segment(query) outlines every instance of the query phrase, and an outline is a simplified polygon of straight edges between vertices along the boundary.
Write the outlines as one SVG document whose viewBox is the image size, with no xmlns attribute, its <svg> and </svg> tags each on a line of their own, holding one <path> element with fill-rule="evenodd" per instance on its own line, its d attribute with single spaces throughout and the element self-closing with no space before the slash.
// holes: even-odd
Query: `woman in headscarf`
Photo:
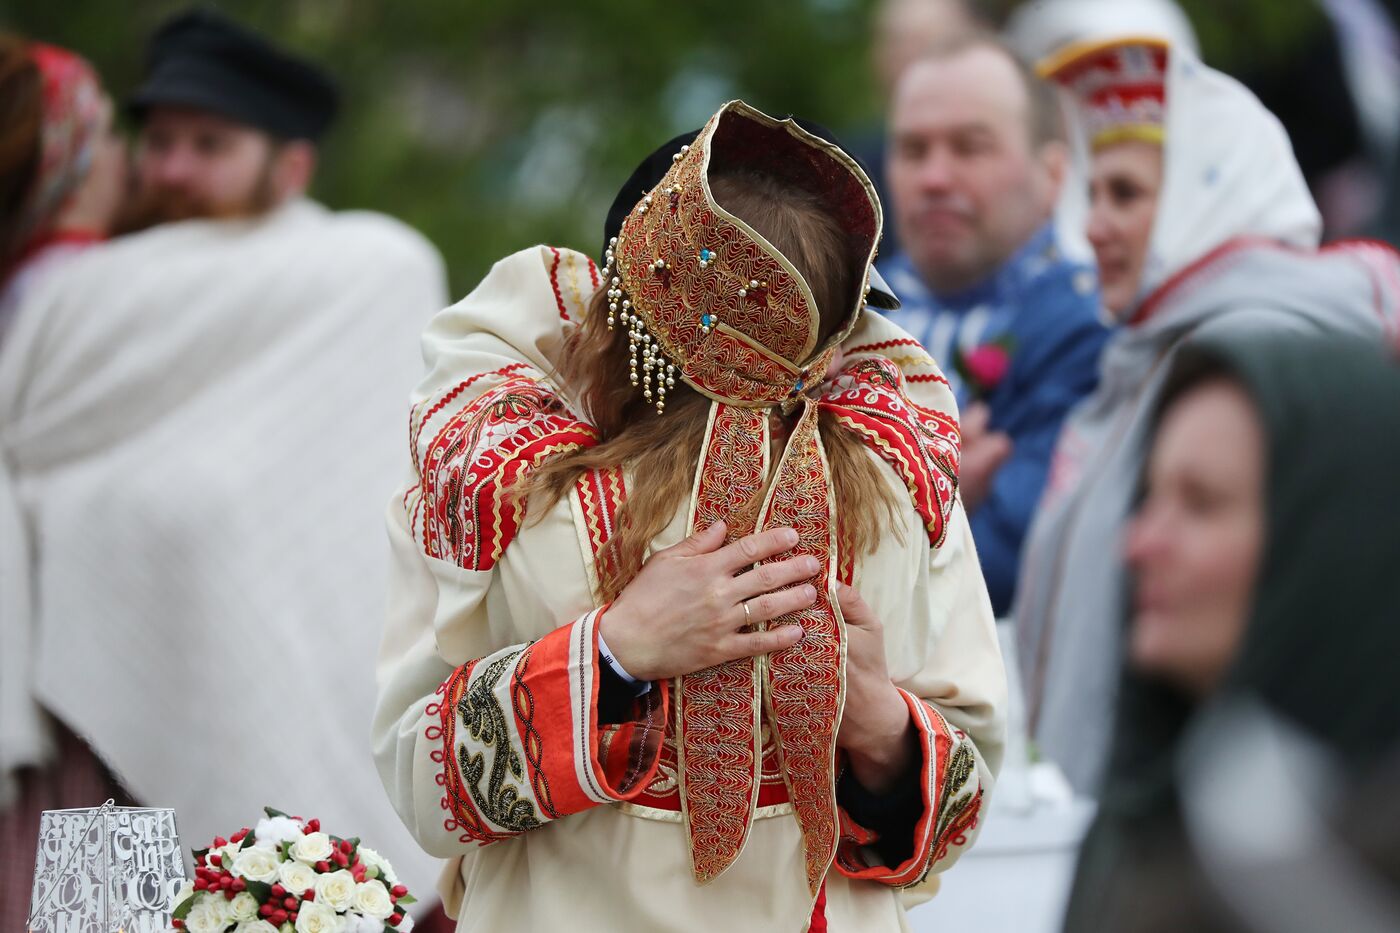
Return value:
<svg viewBox="0 0 1400 933">
<path fill-rule="evenodd" d="M 60 48 L 0 34 L 0 339 L 22 296 L 77 250 L 107 237 L 126 191 L 126 162 L 123 144 L 113 131 L 111 102 L 90 65 L 78 55 Z"/>
<path fill-rule="evenodd" d="M 989 604 L 956 491 L 957 425 L 947 384 L 918 344 L 879 316 L 862 314 L 881 221 L 878 200 L 861 168 L 833 142 L 731 101 L 695 137 L 662 148 L 627 183 L 601 272 L 579 253 L 541 246 L 504 259 L 470 296 L 438 317 L 424 338 L 430 373 L 417 394 L 410 425 L 414 472 L 389 511 L 398 582 L 382 652 L 375 744 L 382 777 L 402 816 L 426 849 L 454 861 L 444 889 L 463 929 L 903 930 L 900 888 L 922 890 L 968 846 L 1000 755 L 1004 682 Z"/>
<path fill-rule="evenodd" d="M 1399 651 L 1400 513 L 1394 486 L 1400 471 L 1400 361 L 1390 349 L 1356 338 L 1323 338 L 1277 333 L 1200 339 L 1178 353 L 1161 392 L 1138 507 L 1127 536 L 1127 560 L 1133 574 L 1128 650 L 1113 750 L 1098 814 L 1083 850 L 1067 930 L 1157 931 L 1237 928 L 1188 843 L 1184 792 L 1249 802 L 1268 820 L 1270 782 L 1256 777 L 1248 787 L 1201 787 L 1227 773 L 1221 759 L 1252 752 L 1187 740 L 1203 724 L 1220 725 L 1220 712 L 1245 699 L 1322 748 L 1324 767 L 1313 803 L 1321 810 L 1327 793 L 1341 795 L 1400 748 L 1400 694 L 1392 664 Z M 1339 921 L 1343 914 L 1319 901 L 1303 929 L 1362 929 Z M 1256 826 L 1253 832 L 1233 831 L 1233 847 L 1268 848 L 1269 832 Z M 1274 836 L 1281 861 L 1296 829 Z"/>
<path fill-rule="evenodd" d="M 1064 769 L 1078 793 L 1096 794 L 1105 762 L 1122 640 L 1121 615 L 1126 583 L 1117 548 L 1140 470 L 1145 426 L 1171 356 L 1186 342 L 1218 333 L 1264 334 L 1274 331 L 1354 333 L 1378 342 L 1395 333 L 1400 272 L 1395 253 L 1381 244 L 1349 243 L 1318 249 L 1319 219 L 1281 126 L 1241 84 L 1160 41 L 1123 40 L 1069 49 L 1041 68 L 1066 89 L 1087 203 L 1087 232 L 1096 253 L 1106 311 L 1122 325 L 1102 355 L 1100 387 L 1066 420 L 1039 511 L 1027 540 L 1015 614 L 1031 731 L 1045 755 Z"/>
</svg>

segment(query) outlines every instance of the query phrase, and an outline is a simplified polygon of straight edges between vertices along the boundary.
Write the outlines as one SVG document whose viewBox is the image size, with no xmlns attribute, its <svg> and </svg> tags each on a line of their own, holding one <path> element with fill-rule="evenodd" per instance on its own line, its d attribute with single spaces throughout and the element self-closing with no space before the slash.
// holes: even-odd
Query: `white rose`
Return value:
<svg viewBox="0 0 1400 933">
<path fill-rule="evenodd" d="M 356 896 L 356 882 L 354 876 L 347 870 L 343 870 L 317 875 L 315 882 L 316 903 L 322 903 L 338 912 L 348 910 L 353 906 Z"/>
<path fill-rule="evenodd" d="M 376 880 L 361 883 L 356 886 L 355 908 L 365 915 L 382 921 L 394 912 L 394 905 L 390 898 L 389 892 L 382 883 Z"/>
<path fill-rule="evenodd" d="M 246 879 L 270 884 L 278 879 L 279 858 L 272 851 L 255 847 L 251 847 L 239 853 L 231 865 L 233 873 Z"/>
<path fill-rule="evenodd" d="M 210 848 L 204 859 L 204 867 L 217 870 L 230 868 L 239 851 L 239 844 L 230 844 L 216 848 Z M 213 861 L 213 856 L 218 856 L 221 860 L 217 864 Z"/>
<path fill-rule="evenodd" d="M 237 893 L 229 903 L 230 913 L 234 922 L 243 922 L 258 919 L 260 905 L 256 897 L 247 891 Z"/>
<path fill-rule="evenodd" d="M 339 923 L 337 914 L 331 908 L 318 902 L 303 903 L 299 909 L 295 929 L 298 933 L 336 933 Z"/>
<path fill-rule="evenodd" d="M 364 846 L 360 846 L 357 851 L 360 858 L 367 868 L 378 872 L 377 876 L 386 879 L 392 887 L 399 883 L 392 866 L 387 859 L 374 850 Z"/>
<path fill-rule="evenodd" d="M 261 919 L 241 922 L 235 929 L 234 933 L 278 933 L 277 927 L 266 921 Z"/>
<path fill-rule="evenodd" d="M 384 920 L 357 914 L 351 914 L 342 919 L 350 921 L 341 933 L 382 933 L 384 926 Z"/>
<path fill-rule="evenodd" d="M 185 922 L 185 927 L 188 933 L 221 933 L 227 925 L 220 913 L 217 902 L 224 900 L 220 897 L 207 896 L 200 899 L 186 917 Z"/>
<path fill-rule="evenodd" d="M 291 846 L 291 855 L 295 858 L 309 864 L 329 859 L 333 851 L 332 843 L 328 835 L 322 832 L 301 835 Z"/>
<path fill-rule="evenodd" d="M 307 890 L 316 888 L 317 876 L 315 870 L 308 865 L 298 861 L 287 861 L 279 864 L 278 869 L 278 879 L 284 888 L 299 897 Z"/>
<path fill-rule="evenodd" d="M 194 894 L 193 882 L 186 880 L 182 882 L 180 887 L 171 901 L 171 910 L 177 908 L 186 900 Z"/>
<path fill-rule="evenodd" d="M 279 816 L 259 820 L 254 829 L 254 834 L 259 845 L 267 843 L 274 844 L 296 841 L 303 833 L 303 824 L 289 817 Z"/>
<path fill-rule="evenodd" d="M 211 896 L 208 910 L 218 924 L 218 929 L 222 930 L 233 924 L 229 902 L 227 898 L 220 893 Z"/>
</svg>

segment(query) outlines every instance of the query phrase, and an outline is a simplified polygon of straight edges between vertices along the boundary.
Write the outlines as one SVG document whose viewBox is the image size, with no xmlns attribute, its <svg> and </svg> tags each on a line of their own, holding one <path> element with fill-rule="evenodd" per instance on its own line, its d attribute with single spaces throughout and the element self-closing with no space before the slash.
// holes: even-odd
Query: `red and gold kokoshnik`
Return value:
<svg viewBox="0 0 1400 933">
<path fill-rule="evenodd" d="M 803 130 L 791 120 L 778 121 L 736 100 L 721 108 L 692 143 L 675 154 L 673 167 L 627 216 L 609 249 L 603 277 L 608 286 L 610 322 L 620 319 L 633 338 L 634 380 L 652 398 L 652 385 L 663 406 L 668 380 L 678 375 L 712 400 L 742 407 L 765 408 L 791 400 L 824 377 L 839 343 L 854 326 L 868 291 L 868 271 L 880 236 L 881 212 L 873 187 L 859 166 L 838 147 Z M 717 204 L 710 189 L 710 176 L 744 168 L 759 171 L 816 196 L 848 232 L 848 263 L 861 271 L 858 290 L 852 291 L 847 324 L 817 349 L 821 317 L 808 285 L 790 261 L 747 224 Z"/>
</svg>

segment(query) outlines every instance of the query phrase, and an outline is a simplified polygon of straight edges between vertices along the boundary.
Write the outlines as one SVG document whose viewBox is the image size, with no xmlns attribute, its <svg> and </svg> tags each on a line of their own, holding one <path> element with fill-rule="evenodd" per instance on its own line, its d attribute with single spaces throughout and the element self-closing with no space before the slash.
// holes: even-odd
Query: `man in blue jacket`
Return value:
<svg viewBox="0 0 1400 933">
<path fill-rule="evenodd" d="M 995 611 L 1001 616 L 1011 609 L 1022 541 L 1045 483 L 1053 446 L 1067 411 L 1096 386 L 1098 354 L 1109 333 L 1099 318 L 1097 285 L 1093 269 L 1062 255 L 1052 217 L 1068 157 L 1054 94 L 993 38 L 973 35 L 942 46 L 906 70 L 895 91 L 890 118 L 887 170 L 895 225 L 904 251 L 880 267 L 904 306 L 890 316 L 923 343 L 948 373 L 964 418 L 961 489 Z"/>
</svg>

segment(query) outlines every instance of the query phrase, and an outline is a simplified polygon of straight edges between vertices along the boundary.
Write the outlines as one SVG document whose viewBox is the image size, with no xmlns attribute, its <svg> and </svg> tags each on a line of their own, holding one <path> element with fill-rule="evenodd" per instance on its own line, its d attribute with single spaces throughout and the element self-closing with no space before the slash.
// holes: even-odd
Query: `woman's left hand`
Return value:
<svg viewBox="0 0 1400 933">
<path fill-rule="evenodd" d="M 854 776 L 871 793 L 880 793 L 890 788 L 906 770 L 914 754 L 913 729 L 907 704 L 889 677 L 881 622 L 857 590 L 844 584 L 838 584 L 837 597 L 847 627 L 846 702 L 836 741 L 847 753 Z"/>
</svg>

